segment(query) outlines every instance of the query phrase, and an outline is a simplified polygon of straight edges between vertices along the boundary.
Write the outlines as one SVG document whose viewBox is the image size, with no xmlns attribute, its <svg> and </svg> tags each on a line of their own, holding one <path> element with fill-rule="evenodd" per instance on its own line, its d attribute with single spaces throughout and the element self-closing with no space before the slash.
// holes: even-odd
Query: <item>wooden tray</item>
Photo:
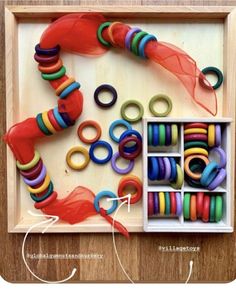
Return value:
<svg viewBox="0 0 236 290">
<path fill-rule="evenodd" d="M 15 123 L 19 121 L 55 106 L 55 95 L 46 82 L 42 81 L 33 57 L 35 44 L 39 42 L 40 35 L 52 19 L 68 13 L 83 12 L 100 12 L 113 21 L 118 19 L 133 26 L 138 26 L 144 30 L 157 35 L 159 40 L 172 43 L 188 52 L 196 61 L 200 68 L 213 65 L 224 71 L 225 80 L 223 85 L 217 92 L 219 111 L 217 117 L 229 117 L 233 119 L 230 129 L 230 134 L 232 138 L 230 154 L 231 160 L 235 160 L 234 147 L 235 118 L 236 40 L 236 11 L 231 7 L 123 7 L 41 6 L 12 6 L 5 9 L 6 42 L 6 115 L 7 129 Z M 87 119 L 95 119 L 102 125 L 103 131 L 102 139 L 110 141 L 108 135 L 108 129 L 111 122 L 116 119 L 120 118 L 119 106 L 127 99 L 137 99 L 141 101 L 145 109 L 145 117 L 151 117 L 148 107 L 148 100 L 157 93 L 165 93 L 171 97 L 173 102 L 173 109 L 169 117 L 208 117 L 210 116 L 194 104 L 180 82 L 169 73 L 159 66 L 139 59 L 125 52 L 112 49 L 106 55 L 96 58 L 89 58 L 63 53 L 61 54 L 69 75 L 73 75 L 82 85 L 82 89 L 85 99 L 84 112 L 74 127 L 48 140 L 41 141 L 37 146 L 45 162 L 56 188 L 62 197 L 79 185 L 87 186 L 96 193 L 103 189 L 109 189 L 115 192 L 120 176 L 114 174 L 109 164 L 102 167 L 96 166 L 91 162 L 86 170 L 78 173 L 70 170 L 66 165 L 65 160 L 66 153 L 72 146 L 81 144 L 76 134 L 76 130 L 80 122 Z M 12 153 L 8 147 L 7 152 L 8 214 L 8 232 L 24 232 L 34 223 L 38 222 L 40 218 L 33 218 L 26 211 L 30 210 L 40 214 L 34 209 L 32 201 L 17 171 Z M 108 232 L 112 229 L 100 216 L 88 218 L 85 222 L 71 226 L 60 222 L 50 229 L 51 232 Z M 93 92 L 100 83 L 109 83 L 117 89 L 119 97 L 118 101 L 114 109 L 105 112 L 96 107 L 93 101 Z M 116 217 L 131 231 L 138 232 L 143 231 L 143 214 L 142 203 L 132 206 L 130 214 L 124 206 Z M 142 164 L 141 159 L 136 163 L 133 173 L 142 178 Z M 231 179 L 232 196 L 234 196 L 234 178 Z M 133 128 L 142 131 L 141 123 Z M 114 150 L 117 150 L 116 145 L 112 143 Z M 236 164 L 232 162 L 232 170 Z M 34 231 L 41 231 L 40 227 Z"/>
</svg>

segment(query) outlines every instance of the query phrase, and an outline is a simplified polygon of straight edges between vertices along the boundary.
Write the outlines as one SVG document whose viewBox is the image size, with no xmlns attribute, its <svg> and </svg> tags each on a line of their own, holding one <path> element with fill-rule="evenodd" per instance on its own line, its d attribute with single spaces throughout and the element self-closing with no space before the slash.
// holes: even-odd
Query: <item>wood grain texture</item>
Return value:
<svg viewBox="0 0 236 290">
<path fill-rule="evenodd" d="M 196 234 L 156 233 L 154 234 L 133 234 L 128 242 L 118 235 L 116 237 L 117 249 L 124 267 L 133 280 L 139 282 L 184 282 L 188 274 L 189 261 L 193 259 L 194 263 L 191 281 L 196 282 L 204 281 L 225 282 L 235 280 L 236 265 L 235 267 L 236 253 L 235 248 L 236 234 Z M 71 282 L 88 281 L 127 281 L 116 258 L 112 244 L 112 238 L 110 234 L 47 234 L 43 235 L 35 234 L 28 238 L 26 246 L 26 253 L 31 253 L 90 254 L 96 253 L 104 256 L 100 259 L 77 259 L 27 260 L 30 265 L 37 275 L 48 280 L 62 279 L 70 274 L 73 267 L 77 267 L 77 272 Z M 21 258 L 21 248 L 24 234 L 7 234 L 7 211 L 6 162 L 6 148 L 1 137 L 0 154 L 0 207 L 1 229 L 0 240 L 1 244 L 0 273 L 6 281 L 28 282 L 37 281 L 26 269 Z M 0 69 L 0 132 L 2 137 L 5 131 L 5 90 L 5 79 L 4 30 L 4 2 L 0 1 Z M 54 1 L 6 1 L 6 5 L 44 5 L 48 4 L 83 5 L 155 5 L 157 1 Z M 183 253 L 161 252 L 159 246 L 191 246 L 200 247 L 200 252 Z M 223 5 L 236 6 L 236 1 L 191 1 L 175 1 L 175 5 Z M 158 5 L 173 5 L 173 1 L 158 1 Z"/>
</svg>

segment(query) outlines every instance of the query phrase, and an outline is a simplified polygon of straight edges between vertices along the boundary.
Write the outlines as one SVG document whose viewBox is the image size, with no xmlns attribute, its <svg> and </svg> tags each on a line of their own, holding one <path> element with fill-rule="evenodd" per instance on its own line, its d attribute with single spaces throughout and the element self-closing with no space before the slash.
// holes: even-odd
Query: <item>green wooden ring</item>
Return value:
<svg viewBox="0 0 236 290">
<path fill-rule="evenodd" d="M 39 161 L 40 159 L 40 155 L 38 151 L 36 150 L 35 149 L 35 154 L 32 160 L 26 164 L 22 164 L 17 160 L 16 162 L 17 168 L 23 171 L 29 170 L 36 166 L 36 165 Z"/>
<path fill-rule="evenodd" d="M 219 88 L 223 82 L 223 74 L 218 68 L 210 66 L 211 67 L 207 67 L 202 70 L 202 72 L 204 75 L 211 74 L 215 74 L 217 76 L 217 80 L 216 84 L 212 86 L 213 89 L 215 90 Z M 209 87 L 207 83 L 206 85 L 201 77 L 199 78 L 199 82 L 202 86 L 210 89 L 211 87 Z"/>
<path fill-rule="evenodd" d="M 40 202 L 48 198 L 52 193 L 54 188 L 53 185 L 52 181 L 50 181 L 47 192 L 41 196 L 39 197 L 35 194 L 30 193 L 31 198 L 36 202 Z"/>
<path fill-rule="evenodd" d="M 169 192 L 165 192 L 165 215 L 170 215 L 171 204 L 170 203 L 170 197 Z"/>
<path fill-rule="evenodd" d="M 164 117 L 168 115 L 171 112 L 172 108 L 172 103 L 171 99 L 167 96 L 163 94 L 159 94 L 153 97 L 152 97 L 149 103 L 149 109 L 154 116 L 159 117 Z M 156 111 L 155 112 L 154 105 L 156 101 L 163 101 L 167 104 L 167 108 L 165 112 L 161 113 L 160 113 Z"/>
<path fill-rule="evenodd" d="M 135 55 L 139 56 L 139 51 L 138 46 L 140 41 L 144 36 L 148 34 L 147 32 L 141 31 L 137 33 L 136 34 L 132 40 L 131 45 L 131 50 Z"/>
<path fill-rule="evenodd" d="M 110 26 L 111 22 L 105 22 L 103 23 L 99 26 L 99 27 L 97 31 L 97 37 L 100 43 L 104 45 L 105 46 L 110 47 L 111 45 L 111 44 L 103 39 L 102 34 L 102 33 L 105 28 Z"/>
<path fill-rule="evenodd" d="M 202 141 L 191 141 L 184 143 L 184 150 L 194 147 L 200 147 L 206 149 L 208 149 L 208 144 L 206 142 Z"/>
<path fill-rule="evenodd" d="M 215 220 L 215 213 L 216 203 L 216 199 L 214 195 L 213 194 L 210 198 L 210 222 L 214 222 Z"/>
<path fill-rule="evenodd" d="M 148 145 L 151 146 L 153 145 L 153 125 L 152 124 L 148 124 Z"/>
<path fill-rule="evenodd" d="M 164 124 L 160 124 L 159 127 L 159 144 L 160 146 L 164 146 L 165 144 L 166 137 L 165 126 Z"/>
<path fill-rule="evenodd" d="M 223 201 L 222 196 L 218 195 L 216 197 L 215 215 L 215 221 L 218 222 L 222 219 L 223 211 Z"/>
<path fill-rule="evenodd" d="M 42 113 L 40 113 L 36 116 L 36 120 L 38 125 L 40 129 L 44 134 L 49 136 L 53 134 L 48 130 L 48 129 L 44 123 L 42 117 Z"/>
<path fill-rule="evenodd" d="M 185 220 L 186 219 L 190 219 L 190 202 L 191 194 L 189 193 L 185 193 L 184 198 L 183 211 Z"/>
<path fill-rule="evenodd" d="M 129 100 L 125 102 L 121 107 L 121 114 L 122 118 L 128 121 L 129 122 L 133 123 L 137 122 L 141 119 L 142 119 L 144 113 L 144 109 L 141 103 L 136 100 Z M 129 107 L 130 106 L 134 106 L 138 108 L 139 109 L 139 113 L 137 117 L 133 118 L 129 118 L 126 114 L 125 111 L 127 107 Z"/>
<path fill-rule="evenodd" d="M 65 67 L 63 66 L 62 66 L 59 71 L 58 71 L 54 73 L 49 74 L 43 73 L 41 75 L 44 80 L 55 80 L 60 78 L 65 75 L 66 71 Z"/>
</svg>

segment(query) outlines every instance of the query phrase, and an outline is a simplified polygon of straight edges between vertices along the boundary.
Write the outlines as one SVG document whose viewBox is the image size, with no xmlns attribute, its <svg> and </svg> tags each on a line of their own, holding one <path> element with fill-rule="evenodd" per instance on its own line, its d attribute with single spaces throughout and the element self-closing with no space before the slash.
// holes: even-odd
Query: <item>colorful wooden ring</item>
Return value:
<svg viewBox="0 0 236 290">
<path fill-rule="evenodd" d="M 111 44 L 103 39 L 102 34 L 104 29 L 109 27 L 111 23 L 112 22 L 106 22 L 102 23 L 99 27 L 97 31 L 97 37 L 100 43 L 107 47 L 110 47 L 111 45 Z"/>
<path fill-rule="evenodd" d="M 128 130 L 132 130 L 132 126 L 126 121 L 122 119 L 118 120 L 113 121 L 109 128 L 109 135 L 112 140 L 117 143 L 119 143 L 120 139 L 120 136 L 118 137 L 115 136 L 114 132 L 115 128 L 117 128 L 119 126 L 125 127 Z"/>
<path fill-rule="evenodd" d="M 136 181 L 138 180 L 131 177 L 133 176 L 130 176 L 130 177 L 123 179 L 119 182 L 118 191 L 118 195 L 119 197 L 123 197 L 127 194 L 125 190 L 127 187 L 131 187 L 135 188 L 135 192 L 131 194 L 130 203 L 130 204 L 134 204 L 138 202 L 141 199 L 142 195 L 142 185 L 140 181 Z M 127 199 L 128 201 L 128 198 Z"/>
<path fill-rule="evenodd" d="M 139 28 L 135 27 L 131 29 L 127 32 L 127 33 L 125 37 L 125 45 L 126 49 L 130 50 L 131 48 L 131 41 L 134 35 L 135 34 L 141 31 L 141 29 Z"/>
<path fill-rule="evenodd" d="M 214 124 L 210 124 L 208 127 L 208 143 L 209 147 L 214 147 L 215 145 L 215 126 Z"/>
<path fill-rule="evenodd" d="M 190 204 L 191 194 L 189 193 L 185 193 L 184 196 L 183 209 L 184 219 L 190 219 Z"/>
<path fill-rule="evenodd" d="M 182 205 L 181 194 L 179 192 L 175 192 L 176 202 L 176 215 L 179 216 L 182 214 Z"/>
<path fill-rule="evenodd" d="M 222 148 L 218 147 L 213 147 L 210 152 L 210 153 L 209 159 L 211 160 L 211 155 L 212 151 L 214 154 L 214 152 L 218 154 L 220 158 L 220 161 L 218 163 L 218 167 L 220 168 L 224 168 L 226 165 L 226 154 L 224 150 Z"/>
<path fill-rule="evenodd" d="M 52 135 L 51 131 L 49 131 L 49 130 L 46 125 L 45 125 L 42 117 L 42 113 L 39 113 L 36 117 L 37 124 L 40 129 L 44 134 L 48 136 Z"/>
<path fill-rule="evenodd" d="M 216 75 L 217 78 L 217 82 L 213 85 L 209 85 L 205 80 L 203 77 L 199 77 L 199 83 L 204 87 L 208 89 L 209 89 L 213 88 L 215 90 L 219 88 L 223 82 L 223 75 L 221 71 L 218 68 L 210 66 L 203 69 L 202 72 L 203 75 L 212 74 Z"/>
<path fill-rule="evenodd" d="M 152 216 L 154 213 L 154 205 L 153 192 L 148 192 L 148 216 Z"/>
<path fill-rule="evenodd" d="M 49 174 L 47 174 L 42 184 L 41 186 L 40 184 L 40 186 L 36 188 L 32 188 L 31 186 L 27 186 L 27 189 L 30 193 L 35 194 L 39 194 L 45 190 L 46 190 L 49 185 L 50 181 L 51 181 L 50 178 Z"/>
<path fill-rule="evenodd" d="M 210 222 L 214 222 L 215 220 L 215 216 L 216 202 L 216 198 L 213 194 L 210 198 L 210 219 L 209 217 Z"/>
<path fill-rule="evenodd" d="M 53 202 L 53 201 L 57 199 L 57 194 L 58 196 L 57 192 L 53 191 L 52 194 L 49 195 L 45 200 L 38 202 L 37 201 L 34 205 L 36 209 L 41 209 L 47 206 Z"/>
<path fill-rule="evenodd" d="M 117 92 L 113 86 L 107 84 L 103 84 L 96 88 L 96 89 L 94 93 L 94 99 L 97 105 L 102 108 L 109 108 L 113 106 L 116 103 L 117 99 Z M 108 103 L 103 103 L 99 98 L 100 93 L 104 91 L 107 91 L 111 93 L 112 97 L 112 100 Z"/>
<path fill-rule="evenodd" d="M 55 64 L 51 64 L 48 66 L 44 66 L 39 64 L 38 66 L 38 70 L 42 73 L 50 74 L 53 73 L 57 72 L 63 65 L 63 63 L 61 59 L 59 58 L 57 62 Z"/>
<path fill-rule="evenodd" d="M 148 33 L 143 31 L 139 31 L 141 32 L 137 32 L 133 38 L 131 42 L 131 52 L 132 52 L 136 55 L 138 56 L 139 54 L 139 44 L 141 40 L 144 36 L 148 35 Z"/>
<path fill-rule="evenodd" d="M 31 198 L 36 202 L 40 202 L 45 200 L 46 199 L 52 194 L 53 190 L 53 185 L 52 180 L 49 184 L 48 189 L 45 194 L 44 192 L 42 195 L 38 195 L 30 193 Z"/>
<path fill-rule="evenodd" d="M 94 202 L 94 206 L 97 212 L 99 213 L 100 211 L 99 200 L 100 202 L 101 198 L 107 197 L 108 198 L 113 198 L 112 202 L 112 206 L 108 209 L 106 210 L 106 214 L 109 215 L 113 213 L 117 208 L 118 206 L 118 201 L 114 198 L 118 198 L 117 197 L 113 192 L 109 191 L 100 191 L 95 197 Z"/>
<path fill-rule="evenodd" d="M 194 194 L 191 195 L 190 206 L 190 217 L 191 221 L 195 221 L 197 219 L 197 215 L 196 200 L 196 195 Z"/>
<path fill-rule="evenodd" d="M 178 140 L 178 126 L 176 124 L 172 124 L 171 127 L 171 145 L 174 146 L 177 144 Z"/>
<path fill-rule="evenodd" d="M 217 124 L 215 126 L 215 146 L 220 146 L 221 144 L 222 139 L 221 134 L 221 125 Z"/>
<path fill-rule="evenodd" d="M 213 190 L 217 188 L 224 180 L 226 176 L 226 170 L 223 168 L 221 168 L 216 176 L 213 180 L 208 186 L 209 191 L 210 190 Z"/>
<path fill-rule="evenodd" d="M 27 171 L 20 171 L 20 174 L 24 177 L 28 179 L 32 179 L 36 177 L 41 172 L 43 165 L 42 159 L 40 158 L 38 162 L 34 167 Z"/>
<path fill-rule="evenodd" d="M 42 73 L 41 75 L 44 80 L 52 80 L 50 81 L 58 79 L 65 75 L 66 71 L 65 67 L 63 66 L 62 66 L 59 71 L 58 71 L 54 73 L 48 74 Z"/>
<path fill-rule="evenodd" d="M 157 117 L 164 117 L 168 115 L 171 112 L 172 108 L 172 103 L 171 99 L 167 96 L 163 94 L 159 94 L 153 97 L 152 97 L 149 103 L 149 109 L 152 114 Z M 166 111 L 162 112 L 162 113 L 155 110 L 154 106 L 156 102 L 163 102 L 167 104 L 167 108 Z"/>
<path fill-rule="evenodd" d="M 215 221 L 218 222 L 222 219 L 223 213 L 223 201 L 222 196 L 218 195 L 216 196 L 215 211 Z"/>
<path fill-rule="evenodd" d="M 146 54 L 145 53 L 145 48 L 148 42 L 153 41 L 157 41 L 157 38 L 153 35 L 148 34 L 143 37 L 142 38 L 138 45 L 138 52 L 139 56 L 143 58 L 147 58 Z"/>
<path fill-rule="evenodd" d="M 165 196 L 164 192 L 159 192 L 159 204 L 160 214 L 163 215 L 165 214 Z"/>
<path fill-rule="evenodd" d="M 204 193 L 202 192 L 198 192 L 197 195 L 196 200 L 197 216 L 197 217 L 201 218 L 202 217 L 203 209 L 203 205 Z"/>
<path fill-rule="evenodd" d="M 81 84 L 80 86 L 80 83 L 76 82 L 74 82 L 68 86 L 62 91 L 60 95 L 59 94 L 60 99 L 64 99 L 65 98 L 75 90 L 80 88 Z"/>
<path fill-rule="evenodd" d="M 154 181 L 154 180 L 158 180 L 159 176 L 159 168 L 158 159 L 155 157 L 149 157 L 148 160 L 148 179 Z"/>
<path fill-rule="evenodd" d="M 172 215 L 176 215 L 176 206 L 177 208 L 176 200 L 176 196 L 175 192 L 170 192 L 170 199 L 171 209 L 171 213 Z"/>
<path fill-rule="evenodd" d="M 53 113 L 53 109 L 52 109 L 47 112 L 49 120 L 55 130 L 60 131 L 63 129 L 59 124 L 55 118 Z"/>
<path fill-rule="evenodd" d="M 217 174 L 219 168 L 218 163 L 217 163 L 213 161 L 208 163 L 204 169 L 201 175 L 200 182 L 204 187 L 206 187 L 213 181 Z"/>
<path fill-rule="evenodd" d="M 207 150 L 202 148 L 194 147 L 195 148 L 191 148 L 184 150 L 184 156 L 185 158 L 191 155 L 199 154 L 208 157 L 208 152 Z"/>
<path fill-rule="evenodd" d="M 40 55 L 40 54 L 43 55 L 48 55 L 52 56 L 58 54 L 60 50 L 60 46 L 58 45 L 52 48 L 46 48 L 48 49 L 42 48 L 41 49 L 40 44 L 37 44 L 35 47 L 35 49 L 36 53 Z"/>
<path fill-rule="evenodd" d="M 161 146 L 165 146 L 166 138 L 166 133 L 165 126 L 164 124 L 160 124 L 159 127 L 159 145 Z"/>
<path fill-rule="evenodd" d="M 188 128 L 190 129 L 185 129 L 184 132 L 185 135 L 192 134 L 196 134 L 194 133 L 201 134 L 207 134 L 207 130 L 202 128 Z"/>
<path fill-rule="evenodd" d="M 139 138 L 138 138 L 135 136 L 129 136 L 131 137 L 127 137 L 122 140 L 121 141 L 119 144 L 119 150 L 120 156 L 121 156 L 126 159 L 131 160 L 135 159 L 136 158 L 141 154 L 142 150 L 142 143 Z M 135 142 L 135 146 L 137 146 L 137 147 L 136 151 L 129 153 L 125 151 L 125 149 L 126 145 L 130 142 Z"/>
<path fill-rule="evenodd" d="M 77 133 L 81 141 L 87 144 L 91 144 L 97 141 L 98 141 L 101 136 L 102 132 L 100 125 L 96 122 L 92 120 L 88 120 L 81 123 L 78 128 Z M 91 127 L 95 129 L 96 131 L 96 136 L 93 138 L 89 139 L 83 136 L 83 130 L 88 127 Z"/>
<path fill-rule="evenodd" d="M 66 161 L 68 165 L 71 169 L 77 170 L 81 170 L 85 168 L 88 164 L 90 160 L 88 152 L 85 148 L 80 146 L 77 146 L 72 148 L 67 152 L 66 157 Z M 80 164 L 77 164 L 72 161 L 72 155 L 76 153 L 79 153 L 83 155 L 84 159 L 84 162 Z"/>
<path fill-rule="evenodd" d="M 210 199 L 209 195 L 204 195 L 203 204 L 202 220 L 205 222 L 208 222 L 209 221 L 210 207 Z"/>
<path fill-rule="evenodd" d="M 89 151 L 89 154 L 92 161 L 97 164 L 104 164 L 110 161 L 112 157 L 113 154 L 113 150 L 111 146 L 108 142 L 104 141 L 97 141 L 97 142 L 92 144 Z M 98 159 L 95 155 L 94 152 L 97 147 L 102 147 L 106 149 L 108 153 L 106 157 L 102 159 Z"/>
<path fill-rule="evenodd" d="M 33 168 L 39 161 L 40 159 L 40 155 L 38 151 L 36 149 L 35 152 L 33 159 L 29 162 L 25 164 L 21 164 L 18 160 L 16 162 L 17 168 L 23 171 L 29 170 Z"/>
<path fill-rule="evenodd" d="M 156 215 L 159 213 L 159 207 L 158 196 L 158 192 L 153 192 L 153 214 Z"/>
<path fill-rule="evenodd" d="M 184 135 L 184 140 L 185 142 L 190 141 L 208 141 L 208 138 L 206 134 L 187 134 L 189 135 Z"/>
<path fill-rule="evenodd" d="M 182 186 L 184 178 L 184 175 L 182 170 L 179 164 L 176 164 L 177 173 L 177 177 L 175 182 L 171 182 L 170 185 L 175 189 L 180 189 Z"/>
<path fill-rule="evenodd" d="M 62 84 L 57 87 L 56 91 L 56 95 L 57 95 L 59 96 L 63 90 L 76 81 L 75 80 L 74 78 L 69 78 L 65 80 Z"/>
<path fill-rule="evenodd" d="M 170 215 L 171 211 L 171 205 L 169 192 L 165 192 L 165 215 Z"/>
<path fill-rule="evenodd" d="M 42 119 L 44 124 L 47 128 L 52 134 L 54 133 L 55 135 L 56 131 L 54 127 L 53 127 L 48 117 L 48 112 L 46 111 L 42 113 Z"/>
<path fill-rule="evenodd" d="M 144 113 L 144 109 L 141 103 L 136 100 L 129 100 L 122 104 L 120 112 L 123 119 L 124 119 L 129 122 L 134 123 L 135 123 L 142 119 Z M 138 109 L 138 111 L 139 111 L 137 116 L 132 118 L 127 116 L 126 113 L 126 109 L 129 107 L 134 107 Z"/>
<path fill-rule="evenodd" d="M 151 124 L 148 124 L 148 146 L 153 146 L 153 136 L 154 138 L 153 134 L 154 136 L 153 131 L 153 127 L 155 127 Z"/>
<path fill-rule="evenodd" d="M 190 164 L 194 159 L 201 160 L 205 163 L 205 165 L 209 164 L 209 162 L 208 158 L 202 155 L 191 155 L 187 157 L 184 162 L 184 169 L 186 174 L 190 177 L 195 180 L 200 180 L 201 176 L 201 173 L 196 173 L 192 172 L 189 166 Z"/>
<path fill-rule="evenodd" d="M 195 147 L 198 147 L 203 148 L 207 150 L 208 148 L 208 143 L 201 141 L 191 141 L 189 142 L 185 142 L 184 145 L 184 150 Z"/>
<path fill-rule="evenodd" d="M 204 123 L 200 123 L 197 122 L 193 123 L 189 123 L 185 125 L 184 126 L 185 131 L 186 129 L 197 128 L 207 129 L 206 130 L 208 129 L 208 124 Z"/>
<path fill-rule="evenodd" d="M 59 58 L 59 54 L 52 56 L 47 56 L 39 55 L 35 53 L 34 56 L 35 61 L 39 63 L 40 64 L 48 64 L 57 62 Z"/>
<path fill-rule="evenodd" d="M 112 156 L 111 160 L 111 164 L 112 168 L 116 173 L 121 174 L 128 174 L 131 170 L 132 172 L 132 170 L 134 166 L 134 160 L 129 160 L 129 163 L 127 167 L 126 168 L 122 168 L 122 169 L 117 166 L 116 162 L 119 157 L 120 159 L 120 155 L 119 152 L 117 152 Z"/>
</svg>

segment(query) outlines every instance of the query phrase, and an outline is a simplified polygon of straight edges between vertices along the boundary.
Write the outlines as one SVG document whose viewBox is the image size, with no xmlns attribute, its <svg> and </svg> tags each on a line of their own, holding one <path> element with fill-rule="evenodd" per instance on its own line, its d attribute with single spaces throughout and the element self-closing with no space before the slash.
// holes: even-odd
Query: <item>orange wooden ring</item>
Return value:
<svg viewBox="0 0 236 290">
<path fill-rule="evenodd" d="M 206 166 L 209 162 L 209 161 L 207 157 L 203 155 L 191 155 L 187 157 L 184 162 L 184 169 L 186 174 L 193 179 L 198 180 L 201 178 L 201 173 L 195 173 L 190 170 L 189 166 L 190 162 L 194 159 L 201 159 L 205 164 Z"/>
<path fill-rule="evenodd" d="M 74 82 L 75 82 L 75 79 L 73 78 L 69 78 L 59 86 L 56 90 L 56 95 L 60 95 L 63 90 L 67 87 Z"/>
<path fill-rule="evenodd" d="M 136 177 L 138 176 L 132 175 L 126 175 L 128 176 L 124 176 L 120 181 L 120 182 L 124 180 L 128 180 L 133 179 L 137 181 L 137 182 L 141 184 L 139 185 L 142 185 L 142 183 L 140 179 L 141 178 Z"/>
<path fill-rule="evenodd" d="M 43 73 L 47 73 L 48 74 L 53 73 L 59 70 L 60 70 L 60 69 L 63 65 L 62 61 L 63 60 L 59 59 L 58 60 L 56 63 L 49 66 L 43 66 L 39 64 L 38 66 L 38 70 Z"/>
<path fill-rule="evenodd" d="M 78 128 L 77 133 L 81 141 L 87 144 L 91 144 L 96 142 L 97 141 L 98 141 L 101 136 L 102 131 L 100 125 L 96 122 L 92 120 L 87 120 L 80 124 L 80 126 Z M 94 138 L 90 139 L 85 138 L 83 134 L 83 129 L 87 127 L 91 127 L 95 128 L 96 132 L 96 136 Z"/>
<path fill-rule="evenodd" d="M 127 186 L 131 186 L 135 188 L 135 193 L 131 194 L 130 203 L 131 204 L 137 203 L 141 198 L 142 196 L 142 184 L 140 180 L 140 179 L 135 176 L 130 175 L 130 176 L 125 177 L 120 180 L 118 188 L 118 195 L 120 198 L 126 196 L 125 189 Z"/>
<path fill-rule="evenodd" d="M 116 44 L 113 37 L 112 33 L 112 29 L 113 29 L 115 25 L 119 24 L 123 24 L 120 22 L 114 22 L 110 24 L 107 30 L 108 35 L 111 43 L 115 45 L 116 45 Z"/>
<path fill-rule="evenodd" d="M 197 214 L 196 199 L 196 195 L 192 194 L 191 196 L 190 205 L 190 217 L 191 221 L 195 221 L 197 218 Z"/>
</svg>

